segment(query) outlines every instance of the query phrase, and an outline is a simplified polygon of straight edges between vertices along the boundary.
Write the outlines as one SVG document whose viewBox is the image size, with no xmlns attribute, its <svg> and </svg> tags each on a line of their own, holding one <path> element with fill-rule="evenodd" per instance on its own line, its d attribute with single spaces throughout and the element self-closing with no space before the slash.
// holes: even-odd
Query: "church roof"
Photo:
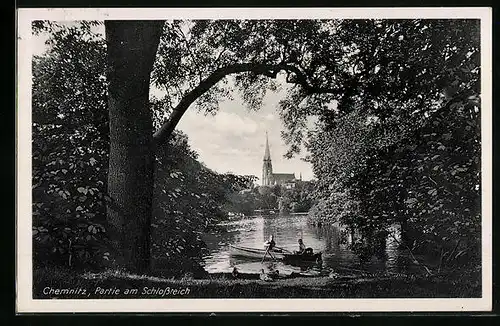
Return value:
<svg viewBox="0 0 500 326">
<path fill-rule="evenodd" d="M 294 181 L 295 179 L 295 174 L 291 173 L 273 173 L 273 177 L 275 180 L 286 181 Z"/>
</svg>

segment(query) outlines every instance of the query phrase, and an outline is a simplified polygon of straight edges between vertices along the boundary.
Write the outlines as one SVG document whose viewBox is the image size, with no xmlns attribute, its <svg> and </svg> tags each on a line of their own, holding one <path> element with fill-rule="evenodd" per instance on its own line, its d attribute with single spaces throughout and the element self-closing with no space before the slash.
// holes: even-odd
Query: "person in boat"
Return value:
<svg viewBox="0 0 500 326">
<path fill-rule="evenodd" d="M 272 235 L 270 235 L 269 239 L 265 244 L 265 246 L 266 250 L 271 257 L 274 258 L 273 254 L 272 256 L 272 251 L 273 251 L 276 245 L 276 242 L 274 240 L 274 236 Z"/>
<path fill-rule="evenodd" d="M 302 239 L 299 239 L 298 242 L 299 246 L 299 250 L 295 253 L 302 255 L 305 254 L 312 254 L 313 252 L 312 248 L 306 248 L 305 244 L 304 244 Z"/>
<path fill-rule="evenodd" d="M 274 236 L 272 235 L 270 235 L 269 239 L 265 244 L 265 248 L 269 250 L 270 251 L 274 249 L 276 245 L 276 242 L 274 240 Z"/>
<path fill-rule="evenodd" d="M 304 244 L 302 239 L 298 239 L 299 249 L 297 252 L 298 254 L 302 254 L 304 253 L 306 249 L 305 244 Z"/>
</svg>

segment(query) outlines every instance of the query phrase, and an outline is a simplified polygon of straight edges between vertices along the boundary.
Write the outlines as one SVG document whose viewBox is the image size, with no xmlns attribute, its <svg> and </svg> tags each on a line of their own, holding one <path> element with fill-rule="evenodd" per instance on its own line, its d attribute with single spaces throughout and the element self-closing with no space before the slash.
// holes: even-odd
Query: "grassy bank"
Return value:
<svg viewBox="0 0 500 326">
<path fill-rule="evenodd" d="M 334 279 L 327 276 L 309 277 L 298 275 L 290 276 L 270 282 L 265 282 L 258 279 L 258 275 L 248 274 L 242 279 L 234 279 L 228 274 L 215 274 L 203 279 L 170 279 L 155 277 L 134 275 L 113 271 L 77 274 L 68 270 L 40 269 L 34 271 L 34 291 L 33 295 L 35 299 L 69 298 L 74 299 L 163 298 L 405 298 L 434 298 L 481 297 L 480 275 L 459 273 L 455 276 L 451 275 L 427 277 L 389 276 L 370 277 L 350 276 L 340 276 Z"/>
</svg>

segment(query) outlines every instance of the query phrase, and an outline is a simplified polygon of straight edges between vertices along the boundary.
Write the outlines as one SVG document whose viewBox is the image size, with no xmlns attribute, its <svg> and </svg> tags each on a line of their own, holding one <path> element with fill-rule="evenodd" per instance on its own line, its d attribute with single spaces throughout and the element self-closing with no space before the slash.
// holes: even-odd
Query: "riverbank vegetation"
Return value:
<svg viewBox="0 0 500 326">
<path fill-rule="evenodd" d="M 481 262 L 480 149 L 480 115 L 479 24 L 471 20 L 214 21 L 105 22 L 106 39 L 95 31 L 103 22 L 79 22 L 69 25 L 34 21 L 33 32 L 49 34 L 47 52 L 33 58 L 33 259 L 37 272 L 56 265 L 75 270 L 124 270 L 128 273 L 177 277 L 187 274 L 208 277 L 199 264 L 205 246 L 199 234 L 219 231 L 217 224 L 227 218 L 227 211 L 249 214 L 257 207 L 270 208 L 281 207 L 291 212 L 309 211 L 314 222 L 343 224 L 354 237 L 353 250 L 367 257 L 394 235 L 389 227 L 397 224 L 402 234 L 396 240 L 411 253 L 428 252 L 440 261 L 436 269 L 426 268 L 430 284 L 433 277 L 460 267 L 476 271 Z M 251 187 L 255 177 L 217 174 L 202 164 L 188 143 L 188 136 L 174 129 L 184 113 L 191 106 L 207 114 L 217 114 L 218 102 L 239 90 L 250 109 L 258 109 L 267 91 L 277 89 L 276 76 L 281 75 L 293 86 L 277 108 L 284 125 L 283 137 L 290 149 L 288 157 L 298 152 L 305 141 L 317 181 L 299 183 L 295 189 Z M 390 293 L 418 294 L 418 281 L 399 290 L 382 281 L 367 290 L 357 285 L 351 290 L 315 290 L 334 296 L 354 296 Z M 223 290 L 223 283 L 200 282 L 217 291 L 240 291 L 247 297 L 257 296 L 273 286 L 249 283 L 248 287 Z M 150 84 L 166 94 L 161 99 L 148 96 Z M 291 284 L 283 293 L 300 296 L 300 287 Z M 469 292 L 446 285 L 453 295 Z M 312 131 L 306 127 L 311 116 L 317 121 Z M 45 283 L 51 273 L 45 273 L 34 280 Z"/>
<path fill-rule="evenodd" d="M 391 58 L 391 64 L 368 76 L 363 85 L 369 95 L 360 97 L 350 105 L 351 109 L 334 119 L 321 121 L 309 139 L 310 161 L 319 180 L 315 195 L 321 200 L 311 212 L 314 221 L 340 222 L 358 236 L 355 242 L 359 249 L 371 250 L 374 245 L 372 238 L 377 234 L 384 233 L 384 237 L 395 237 L 390 227 L 396 224 L 401 233 L 397 241 L 410 252 L 423 252 L 439 261 L 438 267 L 430 273 L 466 265 L 479 266 L 481 261 L 480 151 L 481 147 L 479 88 L 479 25 L 475 22 L 454 21 L 416 24 L 410 29 L 403 23 L 394 25 L 387 29 L 372 25 L 381 32 L 373 40 L 371 32 L 357 34 L 359 47 L 357 56 L 361 59 L 369 56 L 373 67 L 383 67 L 383 62 Z M 371 55 L 374 40 L 391 46 L 382 46 L 376 56 Z M 442 30 L 442 37 L 436 38 L 437 30 Z M 378 91 L 376 99 L 372 98 L 374 89 Z M 389 33 L 399 29 L 405 33 Z"/>
</svg>

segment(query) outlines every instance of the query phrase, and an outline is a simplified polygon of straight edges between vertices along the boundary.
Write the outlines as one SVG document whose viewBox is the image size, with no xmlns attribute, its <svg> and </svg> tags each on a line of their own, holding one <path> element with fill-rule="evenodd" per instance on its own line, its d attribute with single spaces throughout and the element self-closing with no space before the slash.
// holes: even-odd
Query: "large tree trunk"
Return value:
<svg viewBox="0 0 500 326">
<path fill-rule="evenodd" d="M 163 25 L 162 21 L 105 21 L 107 48 L 107 59 L 108 97 L 110 132 L 110 151 L 109 160 L 108 191 L 111 201 L 107 211 L 109 226 L 109 233 L 115 253 L 115 266 L 137 273 L 149 271 L 150 263 L 150 228 L 152 211 L 153 173 L 154 156 L 152 144 L 153 125 L 149 104 L 149 92 L 150 76 Z"/>
</svg>

